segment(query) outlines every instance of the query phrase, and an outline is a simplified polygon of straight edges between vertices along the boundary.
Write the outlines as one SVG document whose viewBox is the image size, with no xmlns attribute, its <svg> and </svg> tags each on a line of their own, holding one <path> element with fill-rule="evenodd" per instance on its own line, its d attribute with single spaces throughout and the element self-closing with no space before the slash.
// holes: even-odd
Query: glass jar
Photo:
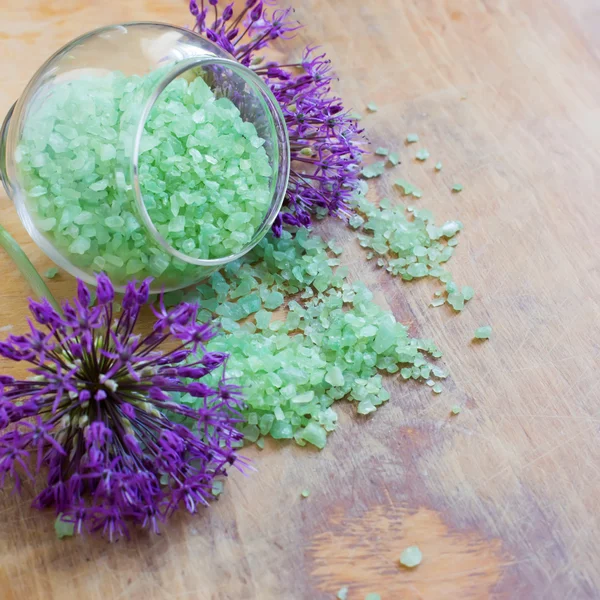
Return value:
<svg viewBox="0 0 600 600">
<path fill-rule="evenodd" d="M 289 176 L 289 143 L 283 114 L 268 87 L 253 71 L 237 63 L 222 49 L 189 30 L 156 23 L 131 23 L 102 28 L 76 39 L 53 55 L 37 72 L 5 119 L 0 138 L 0 167 L 3 183 L 31 237 L 54 262 L 75 276 L 94 284 L 96 272 L 105 271 L 121 289 L 128 280 L 154 277 L 153 291 L 178 289 L 197 282 L 221 266 L 244 255 L 266 235 L 281 207 Z"/>
</svg>

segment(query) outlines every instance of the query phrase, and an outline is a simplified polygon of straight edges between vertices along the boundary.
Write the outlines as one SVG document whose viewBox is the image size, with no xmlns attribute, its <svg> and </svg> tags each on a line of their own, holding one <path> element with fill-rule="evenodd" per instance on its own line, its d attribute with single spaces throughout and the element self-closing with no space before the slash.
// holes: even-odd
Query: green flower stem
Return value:
<svg viewBox="0 0 600 600">
<path fill-rule="evenodd" d="M 0 245 L 14 262 L 25 279 L 26 279 L 34 293 L 40 299 L 45 297 L 57 311 L 62 312 L 56 300 L 39 274 L 31 262 L 13 237 L 0 224 Z"/>
</svg>

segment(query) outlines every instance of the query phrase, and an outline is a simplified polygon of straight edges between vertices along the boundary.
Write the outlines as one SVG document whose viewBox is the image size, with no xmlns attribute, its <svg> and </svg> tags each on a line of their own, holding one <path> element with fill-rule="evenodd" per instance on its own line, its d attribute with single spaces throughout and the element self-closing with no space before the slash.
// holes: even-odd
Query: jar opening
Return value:
<svg viewBox="0 0 600 600">
<path fill-rule="evenodd" d="M 143 108 L 133 142 L 132 181 L 136 204 L 145 226 L 167 253 L 187 263 L 213 268 L 241 257 L 257 244 L 272 225 L 282 205 L 289 174 L 289 146 L 284 118 L 277 102 L 268 88 L 252 71 L 232 60 L 216 57 L 202 57 L 182 60 L 158 70 L 151 83 L 153 87 Z"/>
</svg>

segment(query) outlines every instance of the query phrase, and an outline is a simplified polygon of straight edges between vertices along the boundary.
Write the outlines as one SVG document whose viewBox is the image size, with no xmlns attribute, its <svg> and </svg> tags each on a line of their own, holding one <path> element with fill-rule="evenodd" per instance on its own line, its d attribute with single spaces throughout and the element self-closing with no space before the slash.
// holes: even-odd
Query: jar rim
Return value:
<svg viewBox="0 0 600 600">
<path fill-rule="evenodd" d="M 184 262 L 198 266 L 217 267 L 239 259 L 257 245 L 271 227 L 281 209 L 287 188 L 290 169 L 290 151 L 288 134 L 284 116 L 278 103 L 268 86 L 250 69 L 233 60 L 216 56 L 202 56 L 184 59 L 173 64 L 171 69 L 157 84 L 142 110 L 133 142 L 132 165 L 132 181 L 136 205 L 142 220 L 150 235 L 172 256 Z M 184 73 L 194 68 L 207 66 L 223 66 L 237 74 L 248 84 L 260 93 L 272 120 L 276 139 L 273 140 L 277 155 L 273 178 L 271 203 L 261 225 L 255 232 L 249 243 L 239 252 L 215 259 L 202 259 L 189 256 L 174 247 L 160 234 L 146 208 L 141 191 L 139 176 L 139 161 L 141 141 L 144 133 L 144 128 L 152 109 L 160 96 L 169 84 Z"/>
</svg>

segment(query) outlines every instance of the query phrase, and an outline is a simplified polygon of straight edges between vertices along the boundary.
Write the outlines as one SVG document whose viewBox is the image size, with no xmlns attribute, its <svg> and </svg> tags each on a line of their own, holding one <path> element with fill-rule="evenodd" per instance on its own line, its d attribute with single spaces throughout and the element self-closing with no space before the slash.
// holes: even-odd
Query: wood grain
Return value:
<svg viewBox="0 0 600 600">
<path fill-rule="evenodd" d="M 178 517 L 161 538 L 141 536 L 110 546 L 101 540 L 55 540 L 50 516 L 29 510 L 27 493 L 22 500 L 4 492 L 0 498 L 0 597 L 8 599 L 84 598 L 330 600 L 341 586 L 350 586 L 349 600 L 361 600 L 367 592 L 379 592 L 384 600 L 460 598 L 553 599 L 600 598 L 600 569 L 598 561 L 600 465 L 600 244 L 598 240 L 600 151 L 600 1 L 594 0 L 305 0 L 297 3 L 297 17 L 309 26 L 289 46 L 297 56 L 305 43 L 324 45 L 340 77 L 335 90 L 361 113 L 372 100 L 380 109 L 362 120 L 374 144 L 401 149 L 403 164 L 375 184 L 374 197 L 399 196 L 392 179 L 407 178 L 426 192 L 420 202 L 441 218 L 459 218 L 466 226 L 451 267 L 457 281 L 474 285 L 478 295 L 461 315 L 427 307 L 434 288 L 430 282 L 409 285 L 368 267 L 354 235 L 335 223 L 320 230 L 343 241 L 353 277 L 366 281 L 413 333 L 436 339 L 452 376 L 445 393 L 436 397 L 423 387 L 389 380 L 393 401 L 370 418 L 359 419 L 344 405 L 340 427 L 322 453 L 269 442 L 263 452 L 250 451 L 260 471 L 251 477 L 234 476 L 220 502 L 198 517 Z M 2 0 L 0 114 L 5 112 L 43 59 L 74 36 L 101 25 L 138 19 L 189 23 L 185 2 L 176 0 Z M 27 287 L 4 257 L 0 265 L 0 323 L 23 329 Z M 50 263 L 27 237 L 6 197 L 0 194 L 0 218 L 42 271 Z M 425 550 L 423 564 L 413 571 L 401 570 L 394 560 L 406 546 L 417 543 Z M 407 132 L 417 132 L 432 158 L 422 165 L 402 142 Z M 495 328 L 491 342 L 475 345 L 469 342 L 475 327 L 489 323 Z M 63 275 L 50 283 L 59 298 L 72 293 L 73 282 Z M 458 417 L 449 418 L 449 408 L 457 402 L 465 408 Z M 465 186 L 463 194 L 452 195 L 448 189 L 457 181 Z M 445 164 L 441 174 L 432 170 L 439 159 Z M 302 488 L 312 489 L 309 499 L 299 498 Z"/>
</svg>

